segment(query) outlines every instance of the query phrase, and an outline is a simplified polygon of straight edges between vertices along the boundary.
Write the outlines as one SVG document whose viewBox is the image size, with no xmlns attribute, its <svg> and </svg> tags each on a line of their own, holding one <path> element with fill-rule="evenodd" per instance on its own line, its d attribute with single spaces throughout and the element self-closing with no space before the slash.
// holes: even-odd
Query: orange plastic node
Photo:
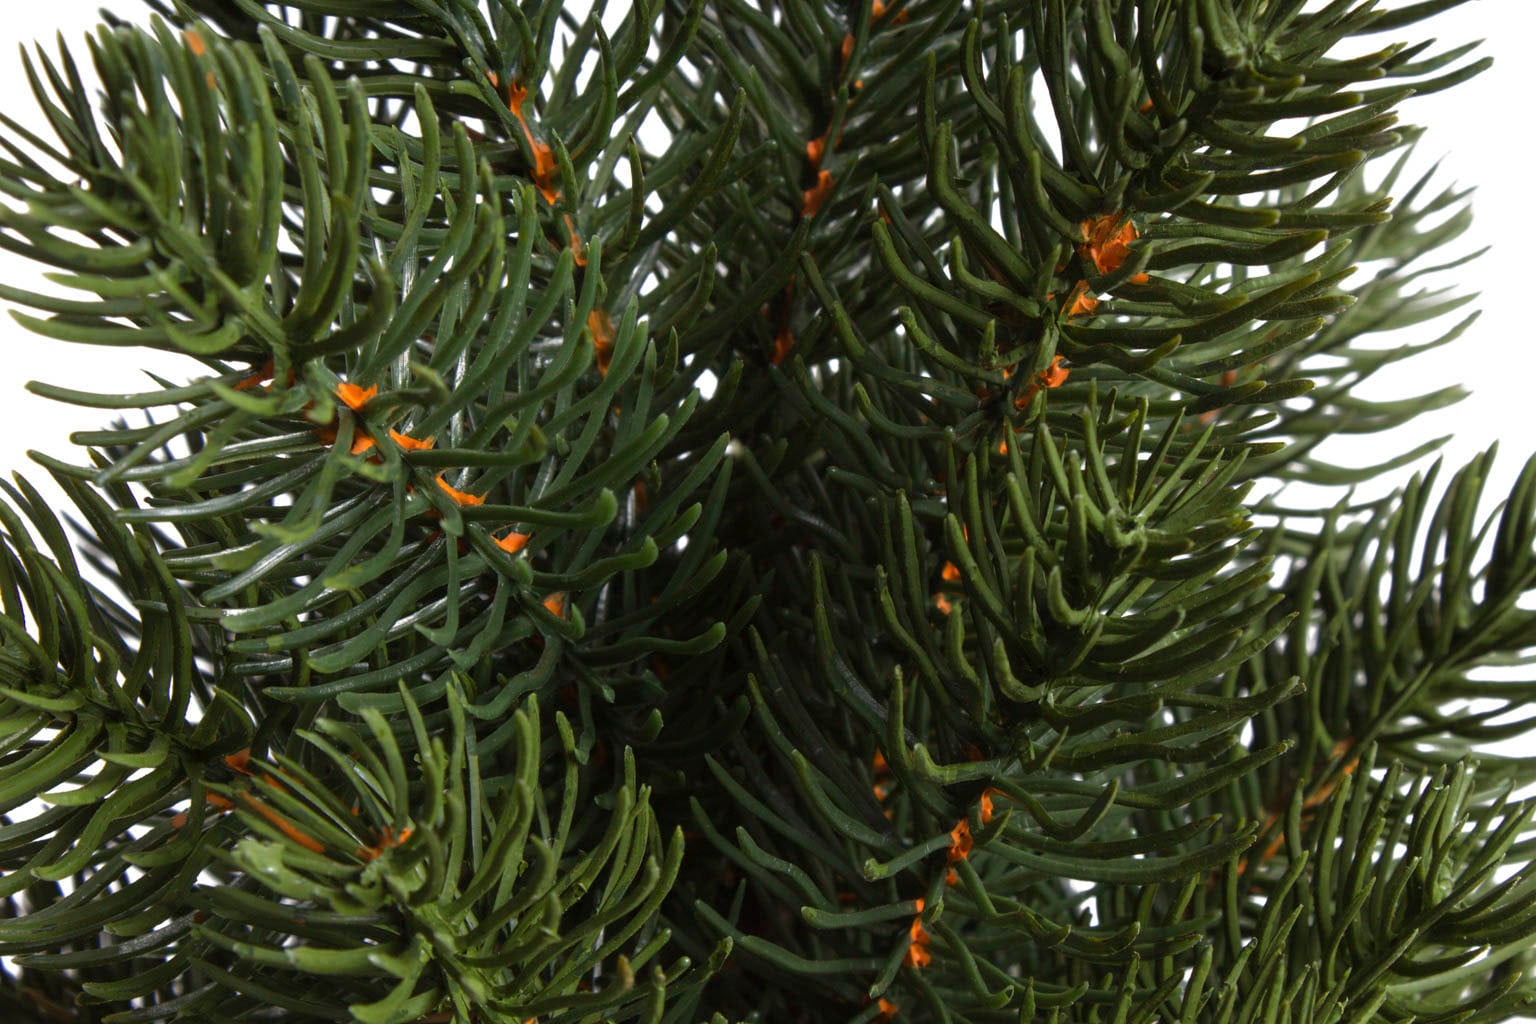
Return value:
<svg viewBox="0 0 1536 1024">
<path fill-rule="evenodd" d="M 615 334 L 612 322 L 607 312 L 600 310 L 593 310 L 588 317 L 588 327 L 592 334 L 596 365 L 600 374 L 606 376 L 611 362 Z"/>
<path fill-rule="evenodd" d="M 424 439 L 415 438 L 391 428 L 389 432 L 390 437 L 397 445 L 406 450 L 424 450 L 433 449 L 436 437 L 430 436 Z"/>
<path fill-rule="evenodd" d="M 497 546 L 511 554 L 518 554 L 527 544 L 532 535 L 516 532 L 511 532 L 507 536 L 495 540 Z"/>
<path fill-rule="evenodd" d="M 469 506 L 480 505 L 484 503 L 485 497 L 458 490 L 446 483 L 440 473 L 434 478 L 439 488 L 457 504 L 461 506 Z"/>
<path fill-rule="evenodd" d="M 802 216 L 811 217 L 819 213 L 829 196 L 835 180 L 828 170 L 822 169 L 817 172 L 817 184 L 803 191 Z"/>
<path fill-rule="evenodd" d="M 347 382 L 342 382 L 337 385 L 335 394 L 348 408 L 355 412 L 360 411 L 368 401 L 378 394 L 378 385 L 371 385 L 366 388 Z"/>
<path fill-rule="evenodd" d="M 972 848 L 973 840 L 968 819 L 962 818 L 950 832 L 951 842 L 947 852 L 947 859 L 951 863 L 967 858 Z"/>
</svg>

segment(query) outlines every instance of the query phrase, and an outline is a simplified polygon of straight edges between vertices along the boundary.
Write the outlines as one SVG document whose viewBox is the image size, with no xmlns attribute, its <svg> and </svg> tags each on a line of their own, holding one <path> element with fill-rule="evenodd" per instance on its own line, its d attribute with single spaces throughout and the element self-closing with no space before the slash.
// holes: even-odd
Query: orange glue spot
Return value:
<svg viewBox="0 0 1536 1024">
<path fill-rule="evenodd" d="M 950 832 L 951 842 L 947 852 L 947 858 L 950 863 L 966 859 L 971 851 L 973 841 L 968 819 L 962 818 Z"/>
<path fill-rule="evenodd" d="M 814 217 L 822 208 L 829 196 L 834 182 L 832 175 L 827 170 L 823 169 L 817 172 L 817 185 L 803 191 L 802 217 Z"/>
<path fill-rule="evenodd" d="M 241 797 L 249 806 L 280 831 L 302 847 L 316 853 L 324 853 L 324 845 L 306 834 L 251 794 L 242 792 Z"/>
<path fill-rule="evenodd" d="M 400 447 L 405 450 L 427 450 L 433 448 L 435 441 L 433 435 L 423 439 L 418 439 L 390 428 L 389 434 L 392 440 Z"/>
<path fill-rule="evenodd" d="M 461 506 L 469 506 L 480 505 L 484 503 L 485 497 L 458 490 L 445 482 L 440 473 L 434 479 L 442 491 L 446 494 L 457 504 Z"/>
<path fill-rule="evenodd" d="M 1066 311 L 1066 316 L 1071 317 L 1093 315 L 1099 303 L 1098 299 L 1088 293 L 1086 281 L 1080 281 L 1073 289 Z"/>
<path fill-rule="evenodd" d="M 360 411 L 368 401 L 377 395 L 378 391 L 377 385 L 372 385 L 366 388 L 347 382 L 342 382 L 337 385 L 336 396 L 350 409 L 355 412 Z"/>
<path fill-rule="evenodd" d="M 585 267 L 587 263 L 587 259 L 581 238 L 574 226 L 571 215 L 567 212 L 563 218 L 568 232 L 573 259 L 578 266 Z"/>
<path fill-rule="evenodd" d="M 592 334 L 596 366 L 601 375 L 606 376 L 611 362 L 615 333 L 611 319 L 606 311 L 594 310 L 588 316 L 588 327 Z"/>
<path fill-rule="evenodd" d="M 258 368 L 255 368 L 251 374 L 233 385 L 234 390 L 246 390 L 261 386 L 272 380 L 275 372 L 273 360 L 268 360 Z"/>
<path fill-rule="evenodd" d="M 532 535 L 515 532 L 511 532 L 506 536 L 495 541 L 498 547 L 511 554 L 516 554 L 524 549 Z"/>
</svg>

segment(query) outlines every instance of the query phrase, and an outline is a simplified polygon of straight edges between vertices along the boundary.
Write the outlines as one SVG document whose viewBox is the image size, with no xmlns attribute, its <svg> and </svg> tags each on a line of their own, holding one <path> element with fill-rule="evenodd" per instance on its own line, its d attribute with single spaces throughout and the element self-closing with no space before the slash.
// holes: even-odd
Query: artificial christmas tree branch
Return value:
<svg viewBox="0 0 1536 1024">
<path fill-rule="evenodd" d="M 1322 461 L 1330 434 L 1386 431 L 1460 396 L 1455 385 L 1381 404 L 1357 392 L 1383 366 L 1456 340 L 1464 295 L 1421 289 L 1467 223 L 1464 194 L 1402 183 L 1416 129 L 1398 124 L 1398 108 L 1487 64 L 1417 39 L 1424 20 L 1455 4 L 1238 0 L 637 4 L 158 1 L 147 28 L 110 16 L 88 43 L 98 94 L 66 51 L 27 64 L 53 139 L 4 118 L 0 244 L 50 267 L 63 296 L 0 286 L 24 326 L 50 339 L 181 352 L 206 372 L 99 395 L 59 382 L 32 389 L 88 411 L 76 460 L 36 454 L 75 508 L 61 518 L 20 478 L 0 504 L 1 891 L 0 1002 L 16 1020 L 699 1021 L 1498 1021 L 1533 1005 L 1530 763 L 1484 747 L 1528 732 L 1531 683 L 1492 679 L 1536 648 L 1536 461 L 1493 519 L 1476 518 L 1491 452 L 1458 472 L 1437 499 L 1436 470 L 1371 503 L 1292 508 L 1275 483 L 1346 485 L 1406 468 L 1423 449 L 1357 468 Z M 1380 335 L 1434 322 L 1438 338 L 1383 348 Z"/>
</svg>

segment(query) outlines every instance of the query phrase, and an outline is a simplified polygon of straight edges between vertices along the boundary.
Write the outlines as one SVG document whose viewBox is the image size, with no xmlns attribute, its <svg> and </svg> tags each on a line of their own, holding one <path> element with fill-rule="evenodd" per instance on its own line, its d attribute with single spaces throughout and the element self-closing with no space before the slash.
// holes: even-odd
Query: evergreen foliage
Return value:
<svg viewBox="0 0 1536 1024">
<path fill-rule="evenodd" d="M 578 12 L 538 0 L 156 0 L 144 26 L 112 17 L 87 42 L 101 93 L 86 89 L 72 50 L 26 55 L 51 139 L 0 115 L 0 244 L 50 267 L 57 295 L 0 286 L 21 323 L 46 339 L 180 352 L 205 371 L 107 395 L 71 389 L 66 365 L 36 392 L 83 409 L 76 461 L 35 455 L 74 505 L 60 515 L 20 476 L 0 501 L 0 955 L 0 1014 L 8 1021 L 916 1022 L 1444 1024 L 1506 1020 L 1536 1006 L 1532 762 L 1484 748 L 1530 731 L 1536 621 L 1536 459 L 1492 520 L 1477 518 L 1490 451 L 1438 488 L 1434 469 L 1378 501 L 1293 508 L 1275 483 L 1355 484 L 1417 463 L 1420 449 L 1363 468 L 1327 465 L 1315 450 L 1332 433 L 1384 431 L 1461 396 L 1454 387 L 1380 404 L 1356 393 L 1378 368 L 1456 339 L 1466 297 L 1421 285 L 1468 221 L 1462 194 L 1402 177 L 1417 130 L 1398 124 L 1401 103 L 1475 75 L 1487 62 L 1426 41 L 1423 21 L 1460 0 L 873 0 L 647 0 Z M 1432 322 L 1440 336 L 1405 346 L 1390 332 Z"/>
</svg>

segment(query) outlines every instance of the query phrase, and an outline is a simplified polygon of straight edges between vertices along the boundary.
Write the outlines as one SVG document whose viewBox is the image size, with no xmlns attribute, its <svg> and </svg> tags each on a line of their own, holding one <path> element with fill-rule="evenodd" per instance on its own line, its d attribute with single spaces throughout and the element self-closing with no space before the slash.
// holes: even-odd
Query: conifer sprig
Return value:
<svg viewBox="0 0 1536 1024">
<path fill-rule="evenodd" d="M 184 0 L 139 27 L 110 16 L 88 45 L 103 91 L 92 98 L 68 49 L 27 65 L 55 140 L 5 124 L 0 244 L 49 265 L 70 298 L 0 287 L 45 338 L 181 352 L 204 372 L 134 393 L 86 394 L 63 380 L 34 390 L 119 421 L 77 432 L 83 459 L 38 456 L 76 507 L 78 542 L 23 480 L 0 502 L 0 952 L 19 957 L 0 999 L 20 1020 L 697 1021 L 1503 1021 L 1533 1005 L 1529 763 L 1479 748 L 1529 731 L 1530 683 L 1492 679 L 1536 648 L 1536 460 L 1494 519 L 1477 520 L 1490 452 L 1456 474 L 1436 505 L 1435 471 L 1374 503 L 1298 510 L 1262 488 L 1289 479 L 1338 486 L 1399 469 L 1423 451 L 1341 468 L 1316 452 L 1330 433 L 1384 431 L 1460 395 L 1455 387 L 1376 404 L 1355 389 L 1381 366 L 1455 340 L 1470 318 L 1422 344 L 1382 348 L 1378 336 L 1460 311 L 1463 295 L 1416 290 L 1467 224 L 1463 193 L 1401 183 L 1418 130 L 1398 124 L 1400 105 L 1480 71 L 1468 48 L 1399 41 L 1457 0 L 1391 6 L 1365 0 L 1008 0 L 999 4 L 641 1 L 624 11 L 536 3 Z"/>
</svg>

